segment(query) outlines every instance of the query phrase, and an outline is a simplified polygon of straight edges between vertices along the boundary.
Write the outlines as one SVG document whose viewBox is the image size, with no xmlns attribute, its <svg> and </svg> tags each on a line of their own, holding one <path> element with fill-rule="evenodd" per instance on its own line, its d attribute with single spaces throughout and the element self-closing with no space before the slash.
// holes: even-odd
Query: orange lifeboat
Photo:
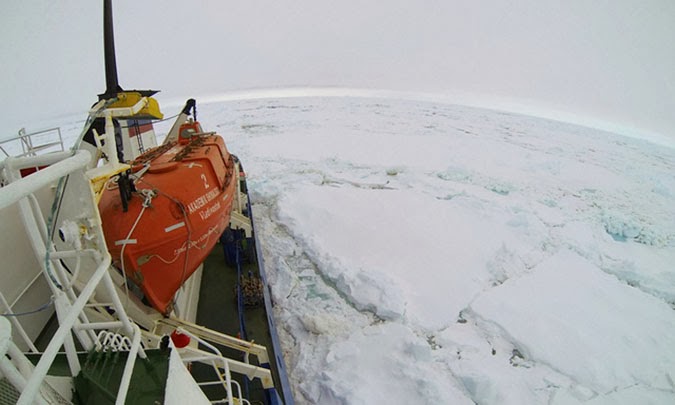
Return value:
<svg viewBox="0 0 675 405">
<path fill-rule="evenodd" d="M 203 133 L 198 121 L 190 121 L 180 126 L 178 139 L 153 149 L 140 156 L 132 163 L 133 173 L 129 177 L 121 176 L 109 180 L 99 202 L 99 207 L 105 236 L 114 265 L 123 272 L 140 287 L 148 302 L 164 315 L 171 312 L 174 294 L 206 258 L 224 230 L 228 227 L 235 192 L 234 159 L 229 153 L 222 138 L 214 133 Z"/>
</svg>

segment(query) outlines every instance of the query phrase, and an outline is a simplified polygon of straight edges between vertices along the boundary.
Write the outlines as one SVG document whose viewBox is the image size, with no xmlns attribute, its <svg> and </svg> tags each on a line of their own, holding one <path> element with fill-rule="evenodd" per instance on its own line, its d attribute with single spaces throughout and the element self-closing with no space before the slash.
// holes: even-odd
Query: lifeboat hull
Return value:
<svg viewBox="0 0 675 405">
<path fill-rule="evenodd" d="M 106 186 L 99 204 L 105 237 L 115 266 L 126 274 L 142 291 L 148 302 L 156 309 L 165 315 L 171 312 L 174 294 L 207 257 L 222 233 L 228 227 L 235 192 L 234 163 L 221 137 L 216 135 L 199 135 L 186 142 L 173 142 L 151 150 L 137 158 L 133 163 L 136 174 L 131 176 L 135 190 L 125 205 L 120 195 L 119 185 L 112 179 Z"/>
</svg>

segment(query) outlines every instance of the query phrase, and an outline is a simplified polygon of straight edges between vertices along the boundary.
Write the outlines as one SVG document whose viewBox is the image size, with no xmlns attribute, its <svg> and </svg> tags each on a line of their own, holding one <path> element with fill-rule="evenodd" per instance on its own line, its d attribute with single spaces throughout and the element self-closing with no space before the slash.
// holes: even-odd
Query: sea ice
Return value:
<svg viewBox="0 0 675 405">
<path fill-rule="evenodd" d="M 471 309 L 482 319 L 496 324 L 503 329 L 526 359 L 547 364 L 597 393 L 603 393 L 636 385 L 669 390 L 673 389 L 672 380 L 675 367 L 675 311 L 662 301 L 629 286 L 614 277 L 603 272 L 587 260 L 568 250 L 563 250 L 537 266 L 531 274 L 508 282 L 482 295 L 471 304 Z"/>
</svg>

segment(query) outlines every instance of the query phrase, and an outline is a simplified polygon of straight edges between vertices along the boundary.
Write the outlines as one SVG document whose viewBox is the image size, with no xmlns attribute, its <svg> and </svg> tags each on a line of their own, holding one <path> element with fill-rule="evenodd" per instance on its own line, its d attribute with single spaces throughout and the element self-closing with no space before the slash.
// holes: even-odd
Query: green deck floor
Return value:
<svg viewBox="0 0 675 405">
<path fill-rule="evenodd" d="M 204 263 L 197 319 L 197 324 L 233 336 L 240 336 L 239 320 L 237 316 L 236 289 L 237 268 L 228 266 L 225 262 L 222 246 L 218 243 Z M 269 356 L 273 362 L 272 344 L 265 312 L 264 305 L 258 307 L 245 309 L 245 323 L 248 340 L 267 347 Z M 248 383 L 248 395 L 244 394 L 253 403 L 264 403 L 264 390 L 258 381 Z M 198 381 L 209 378 L 214 376 L 209 367 L 195 364 L 193 368 L 193 374 Z M 250 272 L 255 276 L 260 274 L 256 263 L 247 263 L 242 266 L 242 274 L 246 275 Z M 205 390 L 210 399 L 222 398 L 223 393 L 221 389 L 214 387 Z M 219 347 L 223 354 L 239 360 L 244 360 L 239 354 L 223 347 Z M 241 376 L 233 374 L 236 380 L 240 382 L 242 389 L 246 388 L 247 384 Z"/>
</svg>

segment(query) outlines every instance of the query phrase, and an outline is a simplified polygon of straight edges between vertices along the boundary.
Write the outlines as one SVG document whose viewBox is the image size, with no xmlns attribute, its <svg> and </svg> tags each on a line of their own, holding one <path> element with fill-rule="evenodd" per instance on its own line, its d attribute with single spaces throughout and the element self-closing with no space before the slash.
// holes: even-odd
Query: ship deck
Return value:
<svg viewBox="0 0 675 405">
<path fill-rule="evenodd" d="M 222 246 L 219 242 L 214 248 L 204 263 L 196 323 L 211 329 L 233 336 L 240 336 L 240 321 L 237 315 L 237 295 L 236 291 L 237 275 L 237 270 L 235 266 L 229 266 L 226 262 Z M 275 361 L 275 357 L 264 304 L 258 307 L 244 307 L 244 319 L 246 335 L 242 338 L 267 347 L 271 363 Z M 259 381 L 247 382 L 241 376 L 233 375 L 241 385 L 245 397 L 253 403 L 268 403 L 265 399 L 265 392 Z M 251 274 L 257 277 L 260 272 L 254 253 L 251 261 L 242 260 L 241 274 L 245 277 Z M 213 373 L 209 367 L 199 364 L 195 364 L 192 371 L 197 381 L 204 379 L 212 379 Z M 222 398 L 222 388 L 215 387 L 207 387 L 204 391 L 211 400 Z M 224 356 L 241 360 L 238 353 L 224 347 L 219 347 Z M 270 364 L 275 380 L 275 385 L 279 381 L 276 371 L 276 364 Z"/>
</svg>

